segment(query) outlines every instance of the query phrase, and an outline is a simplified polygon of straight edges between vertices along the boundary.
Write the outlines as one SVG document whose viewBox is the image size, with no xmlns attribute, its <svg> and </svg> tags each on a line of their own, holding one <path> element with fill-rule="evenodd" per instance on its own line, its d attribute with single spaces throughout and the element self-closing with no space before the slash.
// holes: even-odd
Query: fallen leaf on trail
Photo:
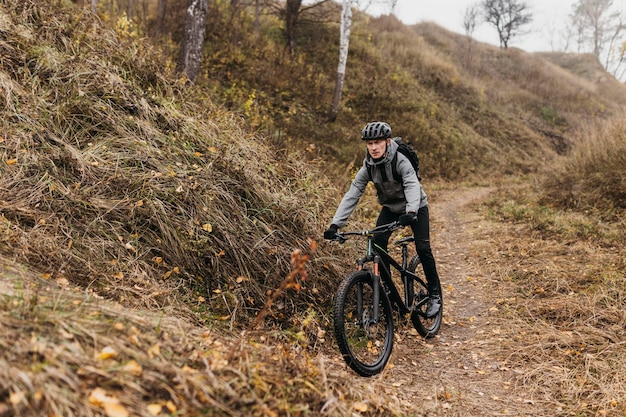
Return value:
<svg viewBox="0 0 626 417">
<path fill-rule="evenodd" d="M 58 284 L 63 287 L 68 287 L 70 284 L 67 278 L 63 277 L 60 277 L 56 279 L 57 284 Z"/>
<path fill-rule="evenodd" d="M 8 165 L 12 165 L 16 163 L 17 163 L 17 159 L 8 159 L 10 160 L 6 160 L 6 164 Z"/>
<path fill-rule="evenodd" d="M 211 224 L 210 223 L 206 223 L 202 225 L 202 229 L 207 232 L 210 233 L 212 232 L 213 228 Z"/>
<path fill-rule="evenodd" d="M 118 353 L 115 349 L 109 346 L 107 346 L 100 351 L 96 357 L 99 360 L 104 360 L 116 357 Z"/>
<path fill-rule="evenodd" d="M 150 404 L 146 407 L 148 411 L 151 415 L 156 416 L 160 414 L 162 410 L 162 405 L 158 404 Z"/>
</svg>

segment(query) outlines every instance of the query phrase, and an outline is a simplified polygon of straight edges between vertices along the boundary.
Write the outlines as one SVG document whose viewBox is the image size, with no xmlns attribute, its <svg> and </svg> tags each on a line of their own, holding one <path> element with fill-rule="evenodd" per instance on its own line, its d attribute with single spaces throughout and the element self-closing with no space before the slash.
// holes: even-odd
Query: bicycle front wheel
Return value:
<svg viewBox="0 0 626 417">
<path fill-rule="evenodd" d="M 386 293 L 381 284 L 378 306 L 378 320 L 375 316 L 373 284 L 373 276 L 371 272 L 366 270 L 355 272 L 344 279 L 339 288 L 334 307 L 334 330 L 339 349 L 349 367 L 362 376 L 369 377 L 381 372 L 389 359 L 392 351 L 394 335 L 392 309 Z"/>
</svg>

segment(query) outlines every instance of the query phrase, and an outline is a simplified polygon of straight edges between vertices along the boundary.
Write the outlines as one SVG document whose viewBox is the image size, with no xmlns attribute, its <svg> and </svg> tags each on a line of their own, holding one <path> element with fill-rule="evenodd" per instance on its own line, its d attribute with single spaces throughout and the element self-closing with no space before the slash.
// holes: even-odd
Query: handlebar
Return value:
<svg viewBox="0 0 626 417">
<path fill-rule="evenodd" d="M 372 236 L 383 233 L 393 231 L 406 227 L 408 225 L 402 225 L 397 221 L 396 221 L 383 225 L 378 226 L 372 229 L 359 231 L 355 231 L 337 232 L 337 237 L 334 239 L 329 239 L 332 241 L 337 241 L 343 243 L 348 240 L 348 236 Z"/>
</svg>

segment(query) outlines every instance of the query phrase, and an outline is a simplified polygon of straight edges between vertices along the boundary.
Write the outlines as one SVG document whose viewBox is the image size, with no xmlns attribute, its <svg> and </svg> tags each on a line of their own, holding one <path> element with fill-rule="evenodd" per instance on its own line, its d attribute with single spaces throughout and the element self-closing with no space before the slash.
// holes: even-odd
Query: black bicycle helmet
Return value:
<svg viewBox="0 0 626 417">
<path fill-rule="evenodd" d="M 384 122 L 370 122 L 363 128 L 361 138 L 363 140 L 386 139 L 391 137 L 391 129 L 390 125 Z"/>
</svg>

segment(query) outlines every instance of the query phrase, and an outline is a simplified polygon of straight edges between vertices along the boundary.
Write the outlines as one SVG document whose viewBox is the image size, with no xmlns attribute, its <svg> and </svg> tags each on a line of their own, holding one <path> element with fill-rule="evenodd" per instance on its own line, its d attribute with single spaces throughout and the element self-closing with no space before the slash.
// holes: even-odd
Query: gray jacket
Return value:
<svg viewBox="0 0 626 417">
<path fill-rule="evenodd" d="M 357 205 L 370 179 L 367 166 L 370 166 L 372 176 L 371 180 L 377 190 L 378 200 L 381 205 L 387 207 L 394 213 L 400 214 L 415 212 L 420 208 L 428 205 L 427 197 L 408 158 L 397 151 L 398 145 L 394 140 L 387 148 L 386 156 L 378 161 L 374 161 L 367 152 L 362 166 L 356 175 L 348 191 L 344 196 L 333 217 L 332 224 L 342 227 Z M 397 152 L 396 168 L 398 173 L 402 178 L 402 183 L 395 182 L 391 164 Z M 385 175 L 381 172 L 384 168 Z"/>
</svg>

